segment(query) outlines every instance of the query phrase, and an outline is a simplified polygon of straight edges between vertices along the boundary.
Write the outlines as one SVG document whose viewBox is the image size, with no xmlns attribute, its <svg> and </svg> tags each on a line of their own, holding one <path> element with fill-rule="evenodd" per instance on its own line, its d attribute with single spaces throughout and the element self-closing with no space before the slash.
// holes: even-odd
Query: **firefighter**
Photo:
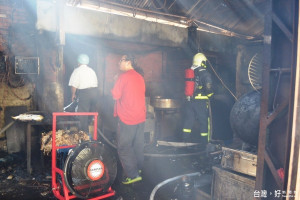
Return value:
<svg viewBox="0 0 300 200">
<path fill-rule="evenodd" d="M 207 60 L 206 56 L 202 53 L 197 53 L 193 58 L 193 63 L 191 67 L 185 71 L 186 81 L 185 88 L 186 102 L 186 106 L 184 112 L 185 117 L 183 124 L 183 142 L 191 142 L 191 134 L 193 125 L 196 120 L 199 124 L 201 139 L 201 141 L 209 141 L 209 112 L 208 108 L 209 104 L 209 98 L 213 95 L 212 90 L 212 81 L 211 74 L 207 70 L 206 62 Z"/>
</svg>

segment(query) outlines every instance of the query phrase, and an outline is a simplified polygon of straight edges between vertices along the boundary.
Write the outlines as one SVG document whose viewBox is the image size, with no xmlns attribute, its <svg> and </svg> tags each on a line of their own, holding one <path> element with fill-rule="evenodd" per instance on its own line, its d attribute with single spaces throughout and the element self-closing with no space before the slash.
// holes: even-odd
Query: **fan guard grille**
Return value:
<svg viewBox="0 0 300 200">
<path fill-rule="evenodd" d="M 111 149 L 101 143 L 97 142 L 86 142 L 80 144 L 73 149 L 69 154 L 66 160 L 64 167 L 64 176 L 65 182 L 67 186 L 71 193 L 78 197 L 85 199 L 99 196 L 105 194 L 109 188 L 113 183 L 116 177 L 117 171 L 117 161 L 115 156 Z M 103 163 L 103 169 L 96 169 L 102 171 L 100 176 L 93 180 L 90 178 L 90 174 L 88 171 L 93 163 Z"/>
<path fill-rule="evenodd" d="M 258 91 L 262 86 L 262 77 L 263 61 L 262 54 L 260 53 L 256 53 L 251 59 L 249 64 L 248 71 L 248 75 L 249 81 L 254 90 Z"/>
</svg>

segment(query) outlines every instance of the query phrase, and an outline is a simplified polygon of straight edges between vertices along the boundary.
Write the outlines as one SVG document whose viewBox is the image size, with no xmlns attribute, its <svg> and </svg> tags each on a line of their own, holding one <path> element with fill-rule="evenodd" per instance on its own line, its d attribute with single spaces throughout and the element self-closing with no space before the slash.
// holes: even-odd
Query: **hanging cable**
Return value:
<svg viewBox="0 0 300 200">
<path fill-rule="evenodd" d="M 235 99 L 237 102 L 238 99 L 237 98 L 233 93 L 226 85 L 217 73 L 213 67 L 209 60 L 207 60 L 209 64 L 210 67 L 216 76 L 220 81 L 221 83 L 229 92 Z"/>
<path fill-rule="evenodd" d="M 30 93 L 29 96 L 24 98 L 23 98 L 19 96 L 11 89 L 10 92 L 18 99 L 24 101 L 31 99 L 31 98 L 32 97 Z"/>
<path fill-rule="evenodd" d="M 207 61 L 210 67 L 216 76 L 220 81 L 223 86 L 226 88 L 224 89 L 227 89 L 232 96 L 233 96 L 236 101 L 238 101 L 238 100 L 237 98 L 229 88 L 223 81 L 214 68 L 208 58 Z M 198 42 L 198 52 L 202 51 L 203 53 L 203 50 L 200 46 L 200 42 Z"/>
</svg>

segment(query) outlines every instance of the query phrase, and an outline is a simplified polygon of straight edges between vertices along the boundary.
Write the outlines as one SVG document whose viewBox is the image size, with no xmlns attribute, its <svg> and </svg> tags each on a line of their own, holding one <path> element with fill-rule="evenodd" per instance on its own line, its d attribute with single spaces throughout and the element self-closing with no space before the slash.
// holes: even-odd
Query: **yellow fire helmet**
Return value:
<svg viewBox="0 0 300 200">
<path fill-rule="evenodd" d="M 197 53 L 193 58 L 193 65 L 196 66 L 200 66 L 203 61 L 206 62 L 204 61 L 208 61 L 207 60 L 206 56 L 202 53 Z"/>
</svg>

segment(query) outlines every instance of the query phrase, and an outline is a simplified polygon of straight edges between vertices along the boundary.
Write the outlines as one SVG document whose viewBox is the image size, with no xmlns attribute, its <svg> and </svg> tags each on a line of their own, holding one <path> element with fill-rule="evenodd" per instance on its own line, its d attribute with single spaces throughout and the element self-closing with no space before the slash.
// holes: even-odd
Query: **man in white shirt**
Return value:
<svg viewBox="0 0 300 200">
<path fill-rule="evenodd" d="M 96 74 L 94 70 L 88 66 L 89 62 L 89 58 L 88 55 L 84 54 L 80 54 L 77 59 L 78 63 L 78 67 L 75 69 L 71 75 L 69 82 L 69 86 L 71 86 L 72 96 L 72 100 L 73 102 L 77 96 L 79 99 L 78 108 L 77 112 L 90 112 L 93 105 L 95 105 L 97 100 L 97 92 L 98 82 Z M 83 116 L 79 118 L 81 124 L 80 129 L 88 133 L 88 118 L 87 116 Z"/>
</svg>

